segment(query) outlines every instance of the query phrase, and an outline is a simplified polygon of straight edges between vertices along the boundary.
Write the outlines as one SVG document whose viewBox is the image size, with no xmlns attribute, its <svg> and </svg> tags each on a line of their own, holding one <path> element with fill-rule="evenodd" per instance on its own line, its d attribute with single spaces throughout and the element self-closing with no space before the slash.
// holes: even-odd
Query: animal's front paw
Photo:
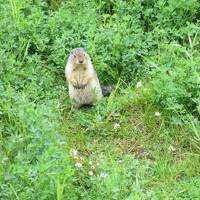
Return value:
<svg viewBox="0 0 200 200">
<path fill-rule="evenodd" d="M 77 81 L 73 80 L 70 80 L 70 82 L 74 88 L 78 87 L 78 85 Z"/>
<path fill-rule="evenodd" d="M 86 86 L 86 84 L 82 84 L 80 85 L 74 85 L 72 86 L 76 89 L 84 89 Z"/>
</svg>

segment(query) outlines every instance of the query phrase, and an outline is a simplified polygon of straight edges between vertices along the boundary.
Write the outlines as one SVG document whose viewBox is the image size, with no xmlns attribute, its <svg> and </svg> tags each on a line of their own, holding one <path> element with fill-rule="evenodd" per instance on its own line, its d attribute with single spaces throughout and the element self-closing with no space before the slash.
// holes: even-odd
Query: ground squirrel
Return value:
<svg viewBox="0 0 200 200">
<path fill-rule="evenodd" d="M 77 108 L 81 107 L 83 105 L 92 105 L 103 97 L 102 90 L 95 70 L 92 64 L 90 57 L 85 51 L 83 48 L 76 48 L 71 51 L 71 52 L 69 56 L 68 61 L 65 68 L 65 75 L 69 85 L 69 95 L 74 107 Z"/>
</svg>

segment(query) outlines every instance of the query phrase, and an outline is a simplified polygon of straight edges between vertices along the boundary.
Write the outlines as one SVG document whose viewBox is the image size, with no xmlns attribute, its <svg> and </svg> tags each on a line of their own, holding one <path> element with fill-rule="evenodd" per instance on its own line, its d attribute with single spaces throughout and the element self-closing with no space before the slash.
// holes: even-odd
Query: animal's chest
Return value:
<svg viewBox="0 0 200 200">
<path fill-rule="evenodd" d="M 91 84 L 87 85 L 84 89 L 75 89 L 70 88 L 70 94 L 71 98 L 75 100 L 77 103 L 84 104 L 88 104 L 92 102 L 96 99 L 96 90 L 94 86 L 93 88 Z"/>
<path fill-rule="evenodd" d="M 80 70 L 78 71 L 74 71 L 73 73 L 73 77 L 77 82 L 81 83 L 86 76 L 87 76 L 87 72 L 84 70 Z"/>
</svg>

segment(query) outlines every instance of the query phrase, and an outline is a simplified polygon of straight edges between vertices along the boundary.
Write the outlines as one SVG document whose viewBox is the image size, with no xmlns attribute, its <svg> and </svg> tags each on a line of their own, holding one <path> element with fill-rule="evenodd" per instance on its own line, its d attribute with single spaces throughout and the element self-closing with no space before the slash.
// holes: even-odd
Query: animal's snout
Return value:
<svg viewBox="0 0 200 200">
<path fill-rule="evenodd" d="M 79 60 L 79 64 L 83 64 L 83 60 Z"/>
</svg>

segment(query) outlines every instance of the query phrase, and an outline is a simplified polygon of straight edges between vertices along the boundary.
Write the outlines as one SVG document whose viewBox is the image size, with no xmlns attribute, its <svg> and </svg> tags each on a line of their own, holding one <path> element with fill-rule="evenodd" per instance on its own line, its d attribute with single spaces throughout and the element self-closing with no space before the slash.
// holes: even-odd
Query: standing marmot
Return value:
<svg viewBox="0 0 200 200">
<path fill-rule="evenodd" d="M 89 56 L 84 50 L 83 48 L 76 48 L 71 51 L 71 52 L 66 65 L 65 70 L 65 75 L 69 85 L 69 95 L 72 101 L 75 108 L 78 108 L 83 105 L 91 105 L 102 98 L 102 92 L 100 84 L 96 73 Z"/>
</svg>

